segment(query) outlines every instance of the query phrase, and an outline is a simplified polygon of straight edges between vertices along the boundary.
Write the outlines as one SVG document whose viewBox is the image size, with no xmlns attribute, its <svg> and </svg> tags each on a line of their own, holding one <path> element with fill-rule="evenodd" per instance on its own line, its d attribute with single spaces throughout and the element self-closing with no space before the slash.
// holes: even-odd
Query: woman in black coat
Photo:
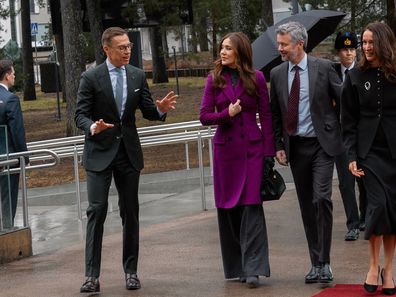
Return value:
<svg viewBox="0 0 396 297">
<path fill-rule="evenodd" d="M 341 100 L 341 118 L 344 142 L 348 150 L 349 169 L 353 175 L 362 178 L 367 191 L 367 204 L 365 239 L 369 240 L 370 254 L 370 267 L 363 287 L 369 292 L 373 292 L 377 290 L 380 275 L 382 280 L 382 290 L 384 295 L 394 295 L 396 291 L 394 283 L 392 270 L 396 239 L 396 39 L 388 25 L 378 22 L 368 24 L 363 31 L 361 39 L 362 58 L 357 66 L 349 72 L 343 85 Z M 384 250 L 384 262 L 383 267 L 380 271 L 379 258 L 380 250 L 382 243 Z"/>
</svg>

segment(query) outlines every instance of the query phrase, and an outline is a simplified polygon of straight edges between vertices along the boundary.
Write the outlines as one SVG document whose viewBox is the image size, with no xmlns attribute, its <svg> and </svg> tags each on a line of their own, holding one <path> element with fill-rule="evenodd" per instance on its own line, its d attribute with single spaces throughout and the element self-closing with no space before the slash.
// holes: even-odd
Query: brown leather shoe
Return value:
<svg viewBox="0 0 396 297">
<path fill-rule="evenodd" d="M 87 277 L 87 278 L 83 284 L 80 289 L 80 293 L 85 293 L 100 292 L 100 286 L 99 279 L 95 277 Z"/>
<path fill-rule="evenodd" d="M 126 285 L 126 289 L 129 290 L 136 290 L 141 288 L 141 284 L 139 279 L 135 273 L 131 274 L 130 273 L 126 273 L 125 275 Z"/>
</svg>

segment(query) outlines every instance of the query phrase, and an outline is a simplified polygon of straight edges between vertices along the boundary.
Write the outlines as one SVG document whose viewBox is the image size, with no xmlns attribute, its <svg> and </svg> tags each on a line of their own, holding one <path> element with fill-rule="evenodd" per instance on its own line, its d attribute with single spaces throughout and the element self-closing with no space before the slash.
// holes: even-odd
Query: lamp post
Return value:
<svg viewBox="0 0 396 297">
<path fill-rule="evenodd" d="M 58 60 L 57 49 L 55 39 L 54 37 L 53 42 L 53 51 L 55 60 L 54 64 L 55 68 L 55 81 L 56 87 L 57 105 L 57 120 L 60 121 L 61 119 L 60 103 L 59 90 L 59 78 L 58 80 L 59 72 L 59 67 L 58 69 L 59 64 Z"/>
<path fill-rule="evenodd" d="M 298 5 L 298 0 L 292 0 L 292 15 L 298 14 L 299 10 Z"/>
</svg>

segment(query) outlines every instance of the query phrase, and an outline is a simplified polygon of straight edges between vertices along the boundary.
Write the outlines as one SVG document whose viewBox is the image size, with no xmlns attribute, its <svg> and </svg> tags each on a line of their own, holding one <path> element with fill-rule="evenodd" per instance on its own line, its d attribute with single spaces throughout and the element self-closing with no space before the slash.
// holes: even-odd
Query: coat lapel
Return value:
<svg viewBox="0 0 396 297">
<path fill-rule="evenodd" d="M 318 76 L 318 66 L 314 58 L 308 56 L 308 62 L 307 60 L 308 65 L 309 85 L 309 97 L 310 103 L 312 103 L 312 99 L 314 96 L 316 84 L 316 79 Z"/>
<path fill-rule="evenodd" d="M 130 110 L 131 101 L 133 100 L 133 96 L 135 92 L 135 84 L 136 74 L 132 67 L 130 67 L 129 68 L 127 64 L 125 67 L 126 71 L 127 83 L 127 97 L 126 99 L 124 112 L 122 117 L 124 118 L 124 116 L 128 113 L 125 111 Z"/>
<path fill-rule="evenodd" d="M 225 87 L 223 90 L 223 92 L 228 99 L 232 102 L 235 103 L 236 99 L 234 91 L 232 85 L 231 81 L 231 77 L 228 73 L 224 73 L 224 77 L 226 81 Z"/>
<path fill-rule="evenodd" d="M 283 98 L 285 106 L 287 107 L 288 105 L 289 96 L 288 79 L 288 70 L 289 72 L 288 66 L 288 62 L 284 62 L 282 65 L 282 68 L 280 69 L 280 73 L 279 77 L 282 78 L 281 81 L 281 85 L 282 85 L 280 89 L 281 89 L 282 94 L 281 98 Z M 282 79 L 285 78 L 287 79 Z"/>
<path fill-rule="evenodd" d="M 98 81 L 99 81 L 106 98 L 107 98 L 111 101 L 110 105 L 111 105 L 114 113 L 118 114 L 118 112 L 117 105 L 116 105 L 113 91 L 109 72 L 106 63 L 102 63 L 102 64 L 97 67 L 99 67 L 98 72 Z"/>
</svg>

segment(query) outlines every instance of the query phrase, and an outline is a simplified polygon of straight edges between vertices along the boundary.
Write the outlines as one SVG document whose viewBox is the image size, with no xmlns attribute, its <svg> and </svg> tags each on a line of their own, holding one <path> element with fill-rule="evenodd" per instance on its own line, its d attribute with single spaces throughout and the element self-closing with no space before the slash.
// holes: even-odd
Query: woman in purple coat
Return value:
<svg viewBox="0 0 396 297">
<path fill-rule="evenodd" d="M 268 245 L 265 219 L 259 191 L 264 159 L 275 155 L 274 138 L 267 86 L 265 79 L 262 73 L 252 68 L 252 51 L 249 39 L 243 33 L 233 32 L 224 36 L 220 43 L 220 57 L 215 63 L 214 69 L 208 76 L 201 104 L 200 119 L 203 125 L 217 125 L 216 133 L 213 139 L 214 149 L 214 163 L 213 161 L 215 204 L 217 209 L 221 248 L 225 275 L 225 279 L 239 278 L 241 282 L 246 282 L 249 287 L 257 287 L 259 283 L 259 275 L 270 276 L 270 272 L 268 256 Z M 259 112 L 261 130 L 257 124 L 255 112 Z"/>
</svg>

